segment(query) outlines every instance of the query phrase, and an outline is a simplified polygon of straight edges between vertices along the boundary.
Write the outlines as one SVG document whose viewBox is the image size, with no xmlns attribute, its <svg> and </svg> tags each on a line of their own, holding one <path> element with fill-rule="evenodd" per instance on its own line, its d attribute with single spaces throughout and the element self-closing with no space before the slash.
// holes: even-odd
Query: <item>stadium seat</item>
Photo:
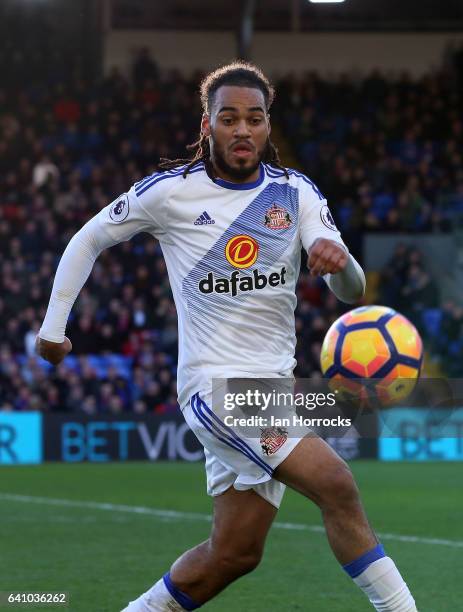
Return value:
<svg viewBox="0 0 463 612">
<path fill-rule="evenodd" d="M 389 194 L 385 193 L 377 194 L 373 199 L 373 205 L 372 210 L 376 217 L 381 220 L 385 219 L 390 209 L 394 206 L 395 202 L 393 197 Z"/>
<path fill-rule="evenodd" d="M 436 337 L 439 333 L 442 319 L 442 310 L 438 308 L 428 308 L 423 311 L 422 316 L 422 323 L 425 329 L 428 336 L 432 338 Z"/>
<path fill-rule="evenodd" d="M 74 355 L 71 354 L 66 356 L 63 362 L 68 368 L 76 372 L 79 368 L 78 358 Z"/>
<path fill-rule="evenodd" d="M 450 356 L 456 357 L 460 355 L 462 351 L 463 345 L 463 344 L 462 340 L 458 339 L 453 341 L 449 343 L 448 348 L 448 352 Z"/>
<path fill-rule="evenodd" d="M 94 369 L 96 373 L 98 378 L 105 378 L 107 375 L 107 366 L 104 361 L 104 357 L 97 355 L 88 355 L 87 360 L 88 364 Z"/>
</svg>

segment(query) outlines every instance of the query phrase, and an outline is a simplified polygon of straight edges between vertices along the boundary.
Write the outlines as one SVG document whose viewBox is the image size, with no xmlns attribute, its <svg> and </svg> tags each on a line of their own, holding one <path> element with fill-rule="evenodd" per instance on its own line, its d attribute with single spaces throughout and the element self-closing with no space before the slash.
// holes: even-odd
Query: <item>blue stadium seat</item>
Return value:
<svg viewBox="0 0 463 612">
<path fill-rule="evenodd" d="M 442 310 L 438 308 L 428 308 L 423 311 L 422 316 L 422 322 L 427 333 L 431 337 L 435 337 L 439 334 L 441 325 L 442 317 Z"/>
<path fill-rule="evenodd" d="M 450 343 L 448 347 L 448 352 L 451 356 L 455 356 L 456 357 L 460 355 L 462 350 L 463 345 L 463 341 L 460 339 L 450 342 Z"/>
<path fill-rule="evenodd" d="M 70 369 L 76 372 L 79 368 L 78 358 L 74 355 L 67 355 L 64 360 L 63 363 Z"/>
<path fill-rule="evenodd" d="M 385 193 L 380 193 L 373 198 L 373 204 L 372 209 L 375 216 L 381 220 L 385 219 L 390 209 L 394 206 L 395 202 L 393 197 L 389 194 Z"/>
<path fill-rule="evenodd" d="M 122 368 L 118 368 L 118 371 L 119 375 L 127 380 L 130 380 L 132 376 L 131 375 L 131 368 L 129 367 L 120 367 Z"/>
<path fill-rule="evenodd" d="M 131 378 L 131 371 L 133 360 L 134 358 L 118 354 L 111 354 L 106 356 L 106 361 L 108 366 L 116 368 L 119 375 L 127 379 Z"/>
<path fill-rule="evenodd" d="M 53 367 L 50 363 L 38 356 L 36 357 L 35 358 L 37 363 L 44 371 L 48 372 Z M 20 354 L 21 355 L 16 355 L 15 358 L 16 362 L 22 367 L 25 365 L 30 358 L 28 355 Z"/>
<path fill-rule="evenodd" d="M 105 364 L 104 357 L 97 355 L 88 355 L 87 360 L 90 366 L 94 369 L 96 373 L 98 378 L 105 378 L 107 374 L 107 365 Z"/>
</svg>

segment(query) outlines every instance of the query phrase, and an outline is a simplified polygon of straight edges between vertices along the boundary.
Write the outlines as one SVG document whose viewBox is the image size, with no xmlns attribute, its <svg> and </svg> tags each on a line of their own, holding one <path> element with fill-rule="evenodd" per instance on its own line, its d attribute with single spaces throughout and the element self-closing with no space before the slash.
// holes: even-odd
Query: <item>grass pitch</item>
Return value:
<svg viewBox="0 0 463 612">
<path fill-rule="evenodd" d="M 71 595 L 69 608 L 34 606 L 20 607 L 32 610 L 69 610 L 73 612 L 118 612 L 162 575 L 179 554 L 207 537 L 210 526 L 206 516 L 211 512 L 211 500 L 206 496 L 204 471 L 201 464 L 165 463 L 117 463 L 111 464 L 47 464 L 35 467 L 0 467 L 0 591 L 66 591 Z M 356 462 L 352 464 L 372 526 L 380 533 L 388 554 L 394 558 L 411 588 L 420 612 L 455 612 L 463 609 L 463 519 L 463 488 L 462 465 L 455 463 L 423 464 Z M 312 611 L 317 612 L 367 612 L 371 609 L 365 597 L 342 571 L 332 555 L 322 530 L 319 512 L 310 502 L 289 490 L 269 537 L 263 562 L 255 572 L 233 584 L 222 594 L 202 609 L 212 612 Z M 0 609 L 12 610 L 21 606 L 8 606 Z"/>
</svg>

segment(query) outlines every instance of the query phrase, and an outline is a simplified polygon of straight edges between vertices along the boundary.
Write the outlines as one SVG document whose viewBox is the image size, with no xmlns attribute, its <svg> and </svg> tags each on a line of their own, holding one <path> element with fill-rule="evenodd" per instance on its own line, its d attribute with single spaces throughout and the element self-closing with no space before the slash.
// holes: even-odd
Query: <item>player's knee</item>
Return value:
<svg viewBox="0 0 463 612">
<path fill-rule="evenodd" d="M 223 551 L 218 555 L 217 562 L 219 568 L 228 575 L 236 577 L 244 575 L 253 571 L 260 563 L 262 556 L 262 550 L 255 548 L 257 549 L 249 549 L 241 551 L 231 550 Z"/>
<path fill-rule="evenodd" d="M 358 489 L 351 471 L 345 463 L 337 467 L 327 475 L 325 485 L 321 497 L 323 505 L 332 507 L 349 506 L 358 502 L 359 496 Z"/>
</svg>

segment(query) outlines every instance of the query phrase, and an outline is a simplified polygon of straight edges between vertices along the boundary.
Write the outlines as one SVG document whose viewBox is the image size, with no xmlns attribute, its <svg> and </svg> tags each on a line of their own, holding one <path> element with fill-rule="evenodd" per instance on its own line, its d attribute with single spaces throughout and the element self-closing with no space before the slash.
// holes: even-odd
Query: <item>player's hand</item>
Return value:
<svg viewBox="0 0 463 612">
<path fill-rule="evenodd" d="M 322 276 L 329 273 L 335 274 L 341 271 L 346 267 L 348 260 L 348 253 L 341 245 L 331 240 L 323 238 L 318 238 L 312 245 L 308 253 L 307 267 L 308 267 L 312 276 Z"/>
<path fill-rule="evenodd" d="M 36 353 L 53 365 L 57 366 L 72 349 L 72 343 L 66 336 L 63 342 L 59 343 L 48 341 L 37 336 L 35 346 Z"/>
</svg>

